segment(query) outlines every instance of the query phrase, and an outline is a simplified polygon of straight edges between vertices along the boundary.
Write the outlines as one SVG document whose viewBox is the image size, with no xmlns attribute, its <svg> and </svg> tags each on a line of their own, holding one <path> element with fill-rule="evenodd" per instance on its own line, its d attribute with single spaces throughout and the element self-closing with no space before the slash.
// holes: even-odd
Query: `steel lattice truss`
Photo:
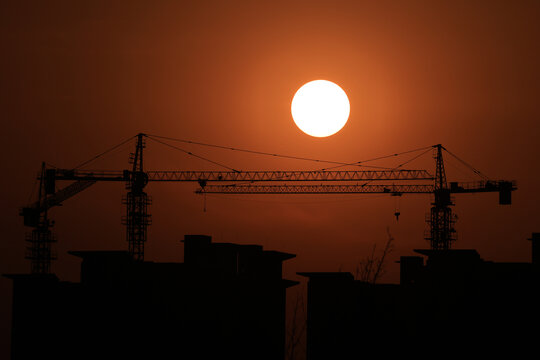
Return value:
<svg viewBox="0 0 540 360">
<path fill-rule="evenodd" d="M 359 184 L 345 185 L 336 184 L 324 185 L 297 185 L 283 184 L 281 185 L 248 185 L 244 186 L 238 185 L 209 185 L 204 188 L 197 191 L 197 193 L 212 193 L 235 194 L 328 194 L 341 193 L 345 194 L 362 193 L 371 193 L 375 194 L 379 193 L 396 194 L 411 193 L 420 194 L 424 193 L 426 194 L 433 193 L 434 185 L 423 185 L 409 184 L 405 185 L 367 184 L 363 185 Z"/>
<path fill-rule="evenodd" d="M 247 184 L 241 185 L 234 184 L 228 185 L 208 185 L 196 191 L 198 193 L 248 194 L 327 194 L 342 193 L 346 194 L 359 193 L 372 193 L 377 194 L 381 193 L 396 194 L 417 194 L 434 193 L 436 187 L 432 184 L 367 184 L 322 184 L 318 185 L 300 184 L 258 185 Z M 499 180 L 495 181 L 487 181 L 451 183 L 449 190 L 450 193 L 465 193 L 496 192 L 506 188 L 513 191 L 517 189 L 515 181 L 510 181 Z"/>
<path fill-rule="evenodd" d="M 248 181 L 252 182 L 259 181 L 355 181 L 378 180 L 433 180 L 435 177 L 425 170 L 368 170 L 366 171 L 145 171 L 149 181 L 183 181 L 187 182 L 204 181 L 218 182 L 237 181 Z M 71 170 L 55 169 L 54 176 L 56 180 L 88 180 L 111 181 L 124 181 L 129 174 L 125 171 L 105 171 Z"/>
</svg>

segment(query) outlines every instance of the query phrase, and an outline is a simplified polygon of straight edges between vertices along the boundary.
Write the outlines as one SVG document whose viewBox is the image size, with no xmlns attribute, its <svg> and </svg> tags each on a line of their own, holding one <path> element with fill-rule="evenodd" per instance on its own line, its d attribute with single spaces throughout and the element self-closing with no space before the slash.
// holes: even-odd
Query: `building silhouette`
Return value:
<svg viewBox="0 0 540 360">
<path fill-rule="evenodd" d="M 47 358 L 55 359 L 92 358 L 172 358 L 205 359 L 229 358 L 240 359 L 283 359 L 285 342 L 285 313 L 286 289 L 298 282 L 282 279 L 282 262 L 296 256 L 281 252 L 263 250 L 262 246 L 225 243 L 212 243 L 211 237 L 202 235 L 186 235 L 184 239 L 184 263 L 166 263 L 133 261 L 127 251 L 74 251 L 69 254 L 82 258 L 80 283 L 61 281 L 54 275 L 5 275 L 13 280 L 12 355 L 12 359 Z"/>
<path fill-rule="evenodd" d="M 539 337 L 540 307 L 540 233 L 532 233 L 532 263 L 500 263 L 483 260 L 476 250 L 415 250 L 420 256 L 401 256 L 400 261 L 400 284 L 373 284 L 353 279 L 352 273 L 340 272 L 310 272 L 298 274 L 308 278 L 307 333 L 307 360 L 357 358 L 367 354 L 424 354 L 438 357 L 450 352 L 464 354 L 474 352 L 486 354 L 502 351 L 512 351 L 515 355 L 524 350 L 531 355 L 539 353 L 537 342 Z"/>
</svg>

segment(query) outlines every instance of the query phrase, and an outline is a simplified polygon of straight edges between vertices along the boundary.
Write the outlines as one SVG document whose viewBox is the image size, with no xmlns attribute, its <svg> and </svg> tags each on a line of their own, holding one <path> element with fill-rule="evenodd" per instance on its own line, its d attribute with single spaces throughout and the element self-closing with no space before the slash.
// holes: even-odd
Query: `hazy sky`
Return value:
<svg viewBox="0 0 540 360">
<path fill-rule="evenodd" d="M 540 231 L 538 179 L 540 175 L 538 155 L 540 75 L 540 2 L 532 1 L 273 1 L 102 1 L 5 1 L 0 4 L 0 104 L 2 124 L 2 236 L 0 256 L 0 273 L 29 272 L 29 263 L 24 258 L 24 228 L 17 210 L 28 202 L 41 162 L 69 168 L 139 132 L 288 155 L 351 162 L 440 143 L 490 177 L 517 180 L 518 188 L 511 206 L 497 206 L 497 194 L 457 195 L 456 204 L 458 239 L 455 248 L 477 248 L 484 259 L 499 261 L 530 261 L 530 244 L 525 240 L 534 231 Z M 384 245 L 387 226 L 397 241 L 385 281 L 398 280 L 398 266 L 392 261 L 428 245 L 423 239 L 430 196 L 403 196 L 399 224 L 393 218 L 397 199 L 375 195 L 307 196 L 209 196 L 203 213 L 203 198 L 194 194 L 195 184 L 150 184 L 146 190 L 153 198 L 153 224 L 149 230 L 146 258 L 157 261 L 183 261 L 180 240 L 184 234 L 205 233 L 220 241 L 263 244 L 265 248 L 298 254 L 284 268 L 290 279 L 296 271 L 354 271 L 355 263 L 369 252 L 373 244 Z M 121 224 L 123 183 L 97 184 L 50 213 L 56 221 L 58 261 L 52 266 L 62 279 L 78 280 L 78 260 L 65 255 L 67 250 L 94 249 L 128 249 Z M 301 85 L 316 78 L 334 81 L 346 91 L 351 103 L 350 121 L 339 133 L 328 138 L 311 138 L 296 127 L 289 112 L 292 96 Z M 322 164 L 281 160 L 182 145 L 188 150 L 242 170 L 269 169 L 320 169 Z M 146 169 L 220 169 L 148 141 Z M 12 281 L 1 279 L 1 348 L 8 347 Z M 128 146 L 90 168 L 127 169 Z M 448 180 L 475 180 L 455 161 L 447 160 Z M 429 154 L 416 166 L 433 171 L 434 163 Z"/>
</svg>

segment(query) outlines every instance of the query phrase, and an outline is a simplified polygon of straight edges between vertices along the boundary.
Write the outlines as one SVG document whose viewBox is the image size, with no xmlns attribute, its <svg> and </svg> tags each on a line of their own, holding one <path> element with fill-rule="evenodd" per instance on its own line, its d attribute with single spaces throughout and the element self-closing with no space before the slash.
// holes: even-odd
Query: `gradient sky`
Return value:
<svg viewBox="0 0 540 360">
<path fill-rule="evenodd" d="M 24 259 L 24 228 L 17 209 L 27 203 L 42 160 L 67 169 L 139 132 L 289 155 L 352 162 L 440 143 L 490 177 L 517 180 L 518 188 L 511 206 L 498 206 L 496 194 L 457 195 L 455 211 L 459 215 L 457 248 L 476 248 L 487 261 L 530 261 L 530 232 L 540 231 L 538 179 L 540 175 L 538 155 L 540 75 L 540 3 L 536 1 L 273 1 L 76 1 L 5 1 L 0 4 L 0 104 L 2 124 L 2 236 L 0 258 L 0 273 L 28 273 L 30 264 Z M 424 246 L 425 214 L 429 210 L 430 196 L 412 195 L 401 198 L 399 224 L 394 220 L 395 198 L 358 195 L 324 196 L 208 196 L 205 213 L 202 198 L 194 194 L 195 184 L 150 184 L 146 190 L 154 199 L 146 259 L 158 261 L 183 261 L 181 239 L 184 234 L 205 233 L 218 241 L 261 244 L 270 249 L 296 253 L 297 258 L 286 263 L 285 274 L 293 279 L 296 271 L 354 271 L 356 261 L 367 255 L 374 244 L 383 247 L 388 226 L 396 240 L 385 281 L 398 280 L 398 266 L 392 262 Z M 97 184 L 50 213 L 56 222 L 58 260 L 52 267 L 62 279 L 78 281 L 78 260 L 65 254 L 68 250 L 95 249 L 127 249 L 121 222 L 123 183 Z M 316 78 L 334 81 L 346 91 L 351 103 L 350 121 L 338 134 L 327 138 L 311 138 L 296 127 L 290 115 L 291 98 L 301 85 Z M 321 164 L 274 159 L 182 145 L 186 149 L 242 170 L 319 169 Z M 148 141 L 146 169 L 220 169 Z M 12 281 L 0 279 L 1 357 L 7 356 Z M 92 164 L 99 168 L 125 169 L 130 148 L 124 147 L 103 161 Z M 449 180 L 474 180 L 457 162 L 447 164 Z M 433 171 L 434 162 L 429 155 L 416 166 Z"/>
</svg>

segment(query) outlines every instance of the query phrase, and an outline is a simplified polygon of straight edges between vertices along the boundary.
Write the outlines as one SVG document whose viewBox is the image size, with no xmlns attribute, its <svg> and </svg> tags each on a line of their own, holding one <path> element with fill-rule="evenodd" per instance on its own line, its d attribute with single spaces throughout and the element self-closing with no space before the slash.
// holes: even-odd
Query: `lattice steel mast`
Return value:
<svg viewBox="0 0 540 360">
<path fill-rule="evenodd" d="M 25 216 L 25 225 L 32 227 L 32 231 L 26 235 L 26 240 L 29 244 L 26 250 L 26 259 L 31 260 L 31 274 L 46 274 L 50 273 L 52 260 L 56 259 L 56 256 L 52 249 L 52 244 L 56 241 L 55 237 L 50 228 L 54 225 L 54 222 L 48 219 L 47 207 L 43 207 L 43 211 L 36 210 L 41 206 L 46 203 L 48 193 L 54 193 L 54 189 L 46 188 L 45 182 L 46 170 L 45 162 L 42 164 L 38 194 L 37 208 L 24 208 L 21 214 Z"/>
<path fill-rule="evenodd" d="M 126 225 L 126 235 L 130 254 L 135 261 L 144 261 L 144 246 L 147 239 L 147 228 L 151 223 L 151 217 L 148 211 L 148 206 L 152 202 L 144 190 L 148 182 L 148 177 L 143 168 L 143 150 L 145 147 L 144 134 L 138 134 L 135 153 L 131 153 L 132 169 L 131 173 L 127 174 L 126 188 L 128 191 L 122 202 L 126 205 L 126 215 L 123 219 L 123 224 Z"/>
<path fill-rule="evenodd" d="M 447 183 L 442 151 L 443 147 L 439 143 L 435 148 L 436 171 L 434 189 L 434 201 L 431 208 L 430 215 L 426 222 L 430 225 L 430 230 L 425 239 L 429 241 L 432 250 L 446 250 L 450 249 L 452 242 L 455 241 L 455 218 L 450 207 L 454 205 L 451 198 L 451 193 Z"/>
</svg>

